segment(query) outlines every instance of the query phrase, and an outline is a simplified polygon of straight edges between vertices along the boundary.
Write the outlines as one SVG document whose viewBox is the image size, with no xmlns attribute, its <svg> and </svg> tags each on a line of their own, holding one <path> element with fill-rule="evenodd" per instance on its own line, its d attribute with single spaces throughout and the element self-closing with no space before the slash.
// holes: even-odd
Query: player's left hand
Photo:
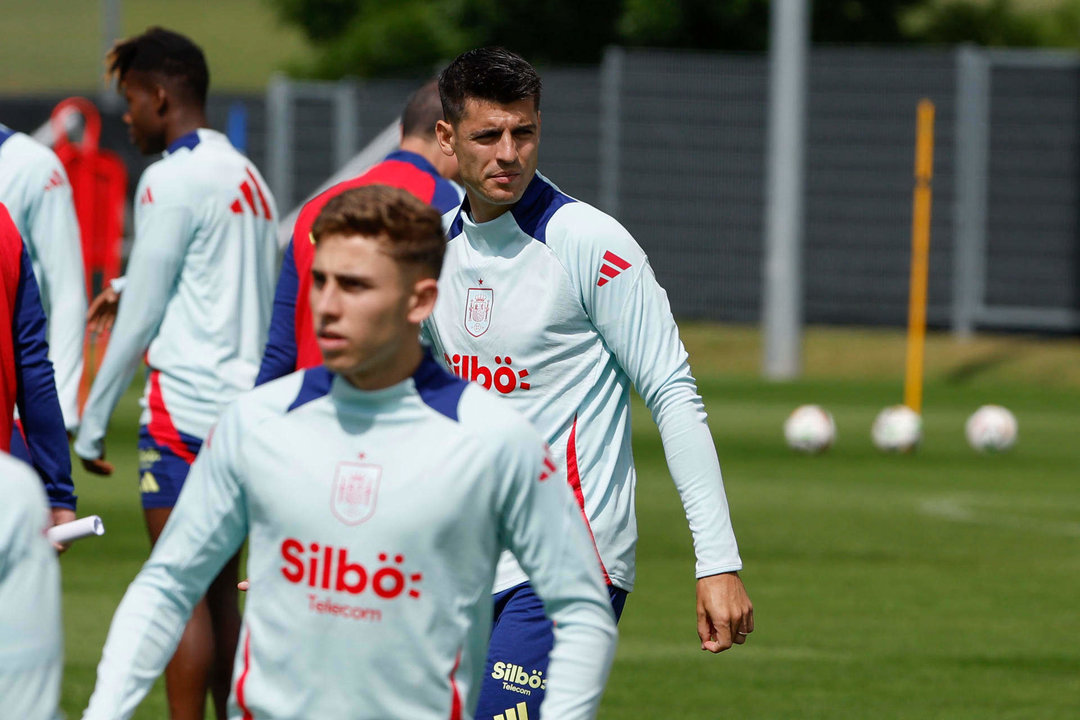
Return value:
<svg viewBox="0 0 1080 720">
<path fill-rule="evenodd" d="M 753 607 L 741 579 L 735 571 L 701 578 L 697 582 L 697 627 L 702 649 L 716 654 L 729 648 L 734 644 L 742 645 L 754 628 Z"/>
<path fill-rule="evenodd" d="M 107 332 L 113 326 L 118 310 L 120 295 L 110 285 L 106 285 L 105 289 L 94 298 L 89 307 L 86 318 L 87 326 L 90 332 L 96 334 Z"/>
<path fill-rule="evenodd" d="M 82 464 L 86 471 L 93 474 L 108 476 L 112 474 L 114 470 L 114 466 L 102 457 L 94 459 L 86 458 L 81 458 Z"/>
<path fill-rule="evenodd" d="M 67 508 L 55 507 L 51 509 L 52 526 L 58 525 L 76 520 L 76 512 Z M 62 543 L 52 543 L 58 554 L 65 552 L 70 547 L 70 543 Z"/>
</svg>

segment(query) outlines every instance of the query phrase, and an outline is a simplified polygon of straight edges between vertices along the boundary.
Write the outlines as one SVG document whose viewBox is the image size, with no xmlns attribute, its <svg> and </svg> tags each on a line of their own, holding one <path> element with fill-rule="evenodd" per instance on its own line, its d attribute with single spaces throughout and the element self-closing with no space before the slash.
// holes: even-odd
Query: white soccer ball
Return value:
<svg viewBox="0 0 1080 720">
<path fill-rule="evenodd" d="M 975 449 L 981 452 L 1000 452 L 1010 449 L 1016 441 L 1018 434 L 1018 424 L 1014 415 L 1006 408 L 996 405 L 984 405 L 974 412 L 967 421 L 965 427 L 965 433 L 968 443 Z"/>
<path fill-rule="evenodd" d="M 818 453 L 827 449 L 833 444 L 836 434 L 836 427 L 832 415 L 818 405 L 802 405 L 797 408 L 789 415 L 784 424 L 784 436 L 789 447 L 805 453 Z"/>
<path fill-rule="evenodd" d="M 922 423 L 920 415 L 905 405 L 895 405 L 883 409 L 877 416 L 872 426 L 871 433 L 874 445 L 881 451 L 902 453 L 911 451 L 919 444 L 922 435 L 921 428 Z"/>
</svg>

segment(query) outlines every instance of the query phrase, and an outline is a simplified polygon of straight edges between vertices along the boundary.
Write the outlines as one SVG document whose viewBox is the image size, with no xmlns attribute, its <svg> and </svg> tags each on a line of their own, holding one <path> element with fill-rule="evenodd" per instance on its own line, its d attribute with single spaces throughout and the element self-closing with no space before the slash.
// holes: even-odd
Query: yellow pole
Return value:
<svg viewBox="0 0 1080 720">
<path fill-rule="evenodd" d="M 918 103 L 915 168 L 915 184 L 913 206 L 912 246 L 905 387 L 905 405 L 921 415 L 929 253 L 931 204 L 931 183 L 933 167 L 933 132 L 935 107 L 931 101 L 924 99 Z"/>
</svg>

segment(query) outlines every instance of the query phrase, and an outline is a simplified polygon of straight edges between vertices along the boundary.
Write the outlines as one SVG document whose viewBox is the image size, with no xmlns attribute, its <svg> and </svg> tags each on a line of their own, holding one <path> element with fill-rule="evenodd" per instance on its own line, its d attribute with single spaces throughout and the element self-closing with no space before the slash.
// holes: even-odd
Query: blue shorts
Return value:
<svg viewBox="0 0 1080 720">
<path fill-rule="evenodd" d="M 175 505 L 192 463 L 202 445 L 202 440 L 174 430 L 176 436 L 164 437 L 152 432 L 146 424 L 140 427 L 138 445 L 139 467 L 139 485 L 144 509 L 171 508 Z"/>
<path fill-rule="evenodd" d="M 545 615 L 541 601 L 527 582 L 494 595 L 494 619 L 487 660 L 475 720 L 540 720 L 539 708 L 546 690 L 546 674 L 553 641 L 552 623 Z M 616 621 L 620 618 L 628 593 L 613 586 L 608 586 Z"/>
</svg>

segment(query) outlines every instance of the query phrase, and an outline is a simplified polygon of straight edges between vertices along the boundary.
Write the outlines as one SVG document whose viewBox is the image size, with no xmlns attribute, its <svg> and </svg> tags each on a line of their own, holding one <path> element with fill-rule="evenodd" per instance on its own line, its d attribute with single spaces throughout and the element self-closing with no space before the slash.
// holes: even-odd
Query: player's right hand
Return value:
<svg viewBox="0 0 1080 720">
<path fill-rule="evenodd" d="M 247 579 L 243 579 L 245 580 L 240 581 L 237 585 L 238 590 L 243 591 L 248 591 L 250 587 L 250 581 Z"/>
<path fill-rule="evenodd" d="M 118 309 L 120 295 L 108 284 L 103 291 L 93 299 L 87 313 L 87 328 L 93 333 L 99 334 L 110 330 L 113 325 Z"/>
</svg>

